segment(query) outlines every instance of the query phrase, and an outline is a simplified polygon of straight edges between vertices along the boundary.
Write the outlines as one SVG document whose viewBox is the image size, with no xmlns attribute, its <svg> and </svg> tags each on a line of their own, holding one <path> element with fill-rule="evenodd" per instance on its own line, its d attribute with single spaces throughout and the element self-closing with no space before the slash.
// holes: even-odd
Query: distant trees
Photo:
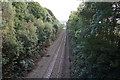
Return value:
<svg viewBox="0 0 120 80">
<path fill-rule="evenodd" d="M 18 77 L 22 76 L 32 69 L 34 65 L 35 61 L 43 55 L 46 47 L 56 38 L 56 33 L 57 35 L 61 28 L 62 30 L 62 26 L 56 18 L 48 12 L 48 10 L 40 6 L 40 4 L 36 2 L 2 2 L 2 39 L 3 37 L 2 44 L 2 55 L 3 73 L 3 77 Z M 50 19 L 50 21 L 47 20 L 48 16 Z M 57 28 L 53 26 L 57 24 Z"/>
<path fill-rule="evenodd" d="M 83 3 L 79 6 L 77 11 L 72 12 L 72 13 L 67 24 L 69 35 L 70 33 L 72 52 L 74 57 L 73 66 L 74 64 L 73 74 L 71 74 L 75 77 L 84 78 L 120 78 L 119 76 L 120 64 L 120 23 L 118 23 L 120 20 L 120 2 L 108 2 L 110 3 L 104 2 L 98 2 L 100 3 L 94 2 L 90 2 L 92 3 L 87 2 L 85 3 Z"/>
</svg>

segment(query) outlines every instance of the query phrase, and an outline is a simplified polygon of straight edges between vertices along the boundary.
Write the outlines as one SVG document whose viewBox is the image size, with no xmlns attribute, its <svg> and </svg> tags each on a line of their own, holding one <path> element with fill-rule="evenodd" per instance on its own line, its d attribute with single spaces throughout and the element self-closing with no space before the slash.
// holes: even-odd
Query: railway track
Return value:
<svg viewBox="0 0 120 80">
<path fill-rule="evenodd" d="M 63 65 L 65 52 L 66 37 L 66 30 L 64 29 L 61 33 L 58 38 L 53 44 L 53 45 L 50 46 L 46 55 L 49 55 L 49 57 L 44 57 L 39 61 L 37 66 L 33 71 L 28 74 L 26 78 L 62 78 L 62 76 L 60 75 L 65 74 L 62 72 L 63 68 L 64 63 Z"/>
<path fill-rule="evenodd" d="M 56 49 L 54 57 L 51 62 L 43 78 L 51 78 L 49 77 L 54 78 L 60 78 L 60 73 L 62 66 L 61 65 L 63 60 L 61 59 L 65 56 L 63 56 L 64 52 L 65 38 L 66 35 L 64 34 L 63 33 L 62 38 L 59 44 L 57 49 Z M 56 47 L 57 47 L 57 46 L 56 45 Z"/>
</svg>

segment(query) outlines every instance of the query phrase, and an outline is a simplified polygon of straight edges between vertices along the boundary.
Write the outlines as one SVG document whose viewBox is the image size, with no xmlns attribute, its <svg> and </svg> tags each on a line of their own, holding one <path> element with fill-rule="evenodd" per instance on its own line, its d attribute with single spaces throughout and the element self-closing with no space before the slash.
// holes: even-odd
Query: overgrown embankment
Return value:
<svg viewBox="0 0 120 80">
<path fill-rule="evenodd" d="M 108 2 L 110 3 L 104 2 L 93 2 L 89 3 L 89 2 L 87 3 L 83 3 L 79 6 L 77 11 L 73 11 L 71 14 L 67 23 L 67 26 L 71 41 L 70 43 L 72 51 L 73 64 L 71 64 L 75 67 L 73 68 L 72 69 L 71 77 L 86 78 L 95 78 L 96 80 L 100 78 L 112 79 L 116 78 L 120 78 L 119 76 L 120 66 L 120 2 Z"/>
<path fill-rule="evenodd" d="M 3 73 L 3 77 L 18 77 L 22 76 L 32 69 L 35 64 L 35 61 L 41 57 L 45 52 L 45 48 L 50 45 L 51 42 L 56 38 L 56 34 L 58 34 L 62 28 L 62 26 L 59 21 L 58 21 L 50 10 L 42 7 L 39 3 L 35 2 L 2 2 L 2 42 L 2 57 Z"/>
</svg>

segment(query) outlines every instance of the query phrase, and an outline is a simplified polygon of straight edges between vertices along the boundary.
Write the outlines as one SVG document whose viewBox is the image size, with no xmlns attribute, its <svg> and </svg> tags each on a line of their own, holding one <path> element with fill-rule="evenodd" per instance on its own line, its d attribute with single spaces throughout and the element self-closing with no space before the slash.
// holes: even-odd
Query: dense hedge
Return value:
<svg viewBox="0 0 120 80">
<path fill-rule="evenodd" d="M 59 22 L 55 17 L 51 11 L 47 9 L 42 7 L 39 3 L 35 2 L 2 2 L 2 40 L 3 38 L 2 43 L 3 47 L 2 48 L 2 53 L 3 59 L 2 57 L 3 71 L 3 77 L 18 77 L 22 76 L 32 69 L 35 64 L 34 64 L 36 59 L 43 55 L 45 52 L 45 48 L 50 45 L 50 44 L 56 37 L 56 33 L 57 35 L 61 28 L 62 30 L 62 26 Z"/>
<path fill-rule="evenodd" d="M 120 66 L 120 2 L 108 2 L 110 3 L 104 2 L 88 2 L 80 4 L 77 11 L 73 11 L 71 14 L 67 23 L 68 31 L 70 36 L 69 36 L 71 40 L 71 46 L 73 58 L 73 64 L 74 68 L 72 70 L 72 74 L 71 72 L 72 77 L 85 78 L 95 78 L 96 80 L 102 78 L 111 79 L 116 78 L 120 78 L 119 76 Z"/>
</svg>

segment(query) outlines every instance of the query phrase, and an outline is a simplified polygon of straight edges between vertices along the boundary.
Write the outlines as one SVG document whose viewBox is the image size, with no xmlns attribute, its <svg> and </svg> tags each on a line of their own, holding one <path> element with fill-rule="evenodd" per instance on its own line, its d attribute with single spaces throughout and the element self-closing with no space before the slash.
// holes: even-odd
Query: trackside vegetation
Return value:
<svg viewBox="0 0 120 80">
<path fill-rule="evenodd" d="M 84 78 L 90 78 L 101 79 L 112 80 L 118 78 L 120 79 L 119 73 L 120 69 L 120 2 L 87 2 L 80 4 L 77 10 L 72 12 L 67 23 L 67 30 L 69 34 L 70 42 L 72 53 L 72 67 L 71 77 Z"/>
<path fill-rule="evenodd" d="M 11 78 L 24 76 L 26 73 L 32 70 L 34 66 L 36 61 L 45 54 L 46 50 L 45 50 L 47 46 L 48 46 L 52 43 L 51 42 L 55 40 L 57 35 L 60 31 L 62 29 L 62 25 L 56 18 L 50 10 L 41 6 L 39 3 L 35 2 L 2 2 L 2 42 L 2 67 L 3 65 L 2 72 L 3 78 L 11 77 L 9 78 Z"/>
</svg>

